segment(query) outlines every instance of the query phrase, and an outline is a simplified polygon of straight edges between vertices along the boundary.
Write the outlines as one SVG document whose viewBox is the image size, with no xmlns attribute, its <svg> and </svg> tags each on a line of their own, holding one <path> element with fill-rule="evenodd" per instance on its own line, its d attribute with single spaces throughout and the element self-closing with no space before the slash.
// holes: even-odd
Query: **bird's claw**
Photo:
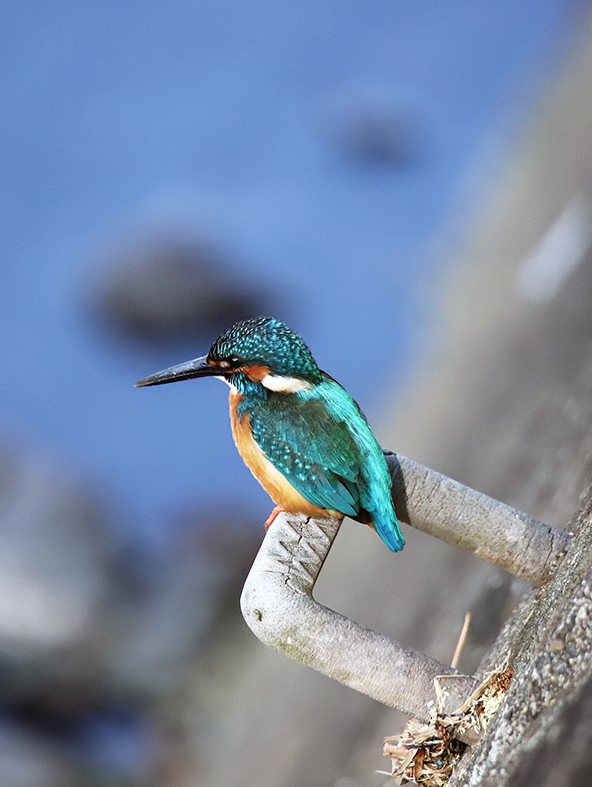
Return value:
<svg viewBox="0 0 592 787">
<path fill-rule="evenodd" d="M 280 506 L 275 506 L 270 515 L 264 524 L 264 529 L 266 532 L 271 525 L 275 519 L 283 510 Z"/>
</svg>

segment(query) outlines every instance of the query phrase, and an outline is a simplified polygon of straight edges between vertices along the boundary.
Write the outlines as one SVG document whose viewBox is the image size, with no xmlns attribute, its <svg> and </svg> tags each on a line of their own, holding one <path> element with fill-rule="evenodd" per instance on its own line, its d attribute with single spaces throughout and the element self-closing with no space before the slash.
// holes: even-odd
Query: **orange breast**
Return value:
<svg viewBox="0 0 592 787">
<path fill-rule="evenodd" d="M 234 441 L 244 462 L 275 503 L 286 511 L 294 513 L 302 513 L 308 516 L 319 516 L 328 515 L 340 517 L 340 513 L 319 508 L 306 500 L 273 465 L 253 438 L 248 416 L 244 415 L 240 420 L 236 409 L 241 397 L 239 393 L 231 392 L 229 401 L 231 425 Z"/>
</svg>

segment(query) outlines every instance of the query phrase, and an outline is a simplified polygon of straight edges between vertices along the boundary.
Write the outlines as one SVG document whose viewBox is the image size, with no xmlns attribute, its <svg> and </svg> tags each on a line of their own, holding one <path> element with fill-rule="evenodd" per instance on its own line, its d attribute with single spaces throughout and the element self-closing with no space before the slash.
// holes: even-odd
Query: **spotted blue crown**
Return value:
<svg viewBox="0 0 592 787">
<path fill-rule="evenodd" d="M 209 351 L 208 359 L 217 362 L 235 357 L 245 366 L 261 364 L 268 366 L 274 374 L 289 377 L 297 377 L 315 384 L 321 380 L 322 375 L 309 349 L 301 337 L 276 318 L 266 317 L 259 317 L 238 322 L 218 338 Z"/>
</svg>

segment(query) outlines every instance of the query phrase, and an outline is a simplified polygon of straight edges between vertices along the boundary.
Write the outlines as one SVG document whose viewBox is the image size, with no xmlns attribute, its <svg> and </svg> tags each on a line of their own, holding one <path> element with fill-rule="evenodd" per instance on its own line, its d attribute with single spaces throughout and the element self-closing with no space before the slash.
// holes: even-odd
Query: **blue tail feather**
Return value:
<svg viewBox="0 0 592 787">
<path fill-rule="evenodd" d="M 399 526 L 397 518 L 392 508 L 391 511 L 379 512 L 371 512 L 373 526 L 380 537 L 393 553 L 402 550 L 405 542 Z"/>
</svg>

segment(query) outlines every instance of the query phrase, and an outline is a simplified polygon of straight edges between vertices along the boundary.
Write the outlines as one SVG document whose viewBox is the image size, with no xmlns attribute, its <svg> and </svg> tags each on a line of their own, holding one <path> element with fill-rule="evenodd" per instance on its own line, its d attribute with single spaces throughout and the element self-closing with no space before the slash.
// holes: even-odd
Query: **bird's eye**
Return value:
<svg viewBox="0 0 592 787">
<path fill-rule="evenodd" d="M 237 356 L 233 356 L 228 359 L 225 359 L 218 362 L 219 367 L 226 370 L 235 368 L 241 365 L 241 360 Z"/>
</svg>

